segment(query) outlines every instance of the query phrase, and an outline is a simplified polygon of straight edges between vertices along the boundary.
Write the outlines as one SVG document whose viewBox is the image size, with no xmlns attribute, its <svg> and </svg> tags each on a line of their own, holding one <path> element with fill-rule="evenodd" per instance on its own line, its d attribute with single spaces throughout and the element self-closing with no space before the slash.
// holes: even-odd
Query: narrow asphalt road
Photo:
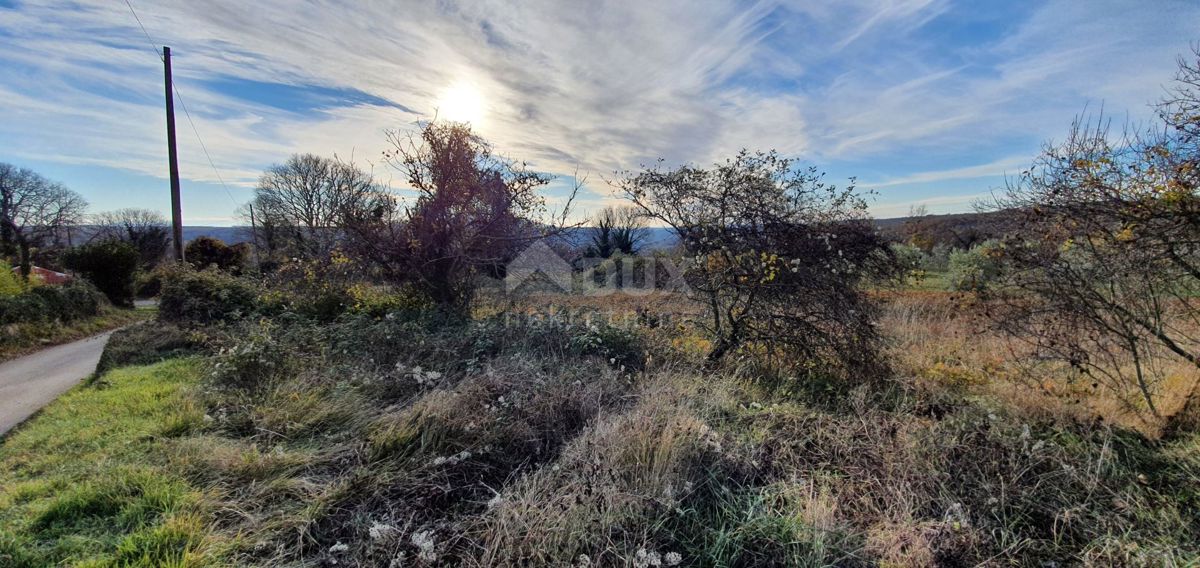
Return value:
<svg viewBox="0 0 1200 568">
<path fill-rule="evenodd" d="M 110 332 L 82 340 L 45 349 L 41 351 L 0 364 L 0 437 L 61 394 L 94 372 Z"/>
</svg>

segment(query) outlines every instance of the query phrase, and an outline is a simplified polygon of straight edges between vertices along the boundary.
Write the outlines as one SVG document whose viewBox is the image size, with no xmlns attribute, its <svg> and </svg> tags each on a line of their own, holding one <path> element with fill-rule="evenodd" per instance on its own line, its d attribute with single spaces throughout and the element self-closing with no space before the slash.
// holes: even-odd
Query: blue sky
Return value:
<svg viewBox="0 0 1200 568">
<path fill-rule="evenodd" d="M 130 0 L 156 43 L 173 46 L 176 82 L 217 170 L 210 166 L 181 108 L 177 106 L 186 223 L 232 225 L 262 169 L 298 151 L 349 158 L 387 181 L 400 182 L 380 159 L 389 129 L 408 129 L 433 115 L 469 117 L 500 152 L 562 177 L 550 192 L 561 197 L 576 171 L 588 178 L 576 210 L 581 214 L 618 200 L 604 180 L 662 157 L 670 164 L 715 162 L 742 148 L 779 150 L 822 168 L 835 183 L 856 175 L 860 186 L 877 192 L 872 210 L 878 217 L 900 216 L 919 203 L 933 212 L 963 211 L 1029 163 L 1044 141 L 1063 136 L 1075 114 L 1103 111 L 1117 120 L 1145 120 L 1174 73 L 1175 59 L 1200 38 L 1200 1 L 1060 1 L 956 2 L 946 0 L 697 2 L 689 0 L 650 2 L 347 2 Z M 31 167 L 80 191 L 98 212 L 127 206 L 168 210 L 161 64 L 123 1 L 0 0 L 0 161 Z"/>
</svg>

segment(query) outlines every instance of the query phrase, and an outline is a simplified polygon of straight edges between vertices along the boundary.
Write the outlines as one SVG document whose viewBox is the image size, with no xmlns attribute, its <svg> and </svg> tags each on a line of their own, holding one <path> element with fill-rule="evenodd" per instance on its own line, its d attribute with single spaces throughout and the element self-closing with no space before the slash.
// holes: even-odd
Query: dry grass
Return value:
<svg viewBox="0 0 1200 568">
<path fill-rule="evenodd" d="M 466 538 L 478 541 L 481 551 L 472 563 L 481 566 L 513 566 L 546 565 L 584 558 L 599 565 L 623 565 L 637 558 L 638 550 L 665 555 L 655 543 L 655 525 L 645 521 L 682 506 L 707 480 L 706 467 L 720 460 L 721 438 L 708 424 L 701 407 L 715 402 L 711 398 L 702 405 L 696 405 L 699 386 L 687 378 L 661 374 L 638 394 L 638 403 L 626 412 L 599 417 L 591 426 L 573 439 L 551 466 L 541 468 L 505 488 L 487 513 L 467 530 Z"/>
<path fill-rule="evenodd" d="M 919 381 L 938 388 L 948 388 L 998 399 L 1036 419 L 1063 419 L 1081 421 L 1102 421 L 1137 430 L 1151 437 L 1157 437 L 1172 416 L 1179 412 L 1200 383 L 1200 372 L 1192 364 L 1166 356 L 1155 365 L 1159 375 L 1153 395 L 1163 417 L 1156 418 L 1149 413 L 1134 384 L 1122 391 L 1114 391 L 1080 375 L 1061 363 L 1039 359 L 1027 343 L 992 332 L 973 295 L 964 293 L 910 291 L 884 295 L 885 307 L 881 325 L 889 341 L 889 357 L 903 378 Z"/>
</svg>

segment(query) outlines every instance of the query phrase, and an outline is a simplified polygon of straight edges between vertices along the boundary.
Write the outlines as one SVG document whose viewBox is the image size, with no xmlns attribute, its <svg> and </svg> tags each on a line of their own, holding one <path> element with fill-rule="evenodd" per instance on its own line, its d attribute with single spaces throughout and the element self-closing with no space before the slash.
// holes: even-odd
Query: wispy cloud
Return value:
<svg viewBox="0 0 1200 568">
<path fill-rule="evenodd" d="M 918 207 L 924 207 L 929 214 L 939 214 L 970 211 L 974 210 L 977 205 L 987 205 L 994 201 L 995 195 L 990 191 L 970 194 L 922 198 L 898 203 L 879 203 L 871 205 L 871 213 L 877 218 L 892 218 L 908 216 Z"/>
<path fill-rule="evenodd" d="M 499 2 L 296 2 L 281 0 L 199 2 L 164 0 L 133 3 L 154 39 L 175 48 L 176 77 L 197 126 L 226 182 L 245 188 L 253 184 L 262 168 L 298 151 L 354 156 L 364 165 L 379 159 L 386 129 L 406 128 L 433 115 L 447 86 L 467 81 L 481 91 L 486 115 L 477 126 L 501 151 L 554 174 L 592 173 L 583 205 L 594 208 L 612 199 L 600 177 L 663 157 L 672 163 L 715 161 L 743 147 L 780 149 L 851 175 L 864 171 L 884 187 L 981 178 L 1028 161 L 1042 139 L 1061 131 L 1085 103 L 1103 100 L 1108 108 L 1142 110 L 1171 74 L 1175 55 L 1188 47 L 1200 7 L 1183 1 L 1152 11 L 1133 1 L 1083 4 L 1066 0 L 999 7 L 938 0 L 853 1 L 831 4 L 783 0 L 748 2 Z M 0 160 L 87 165 L 162 177 L 164 164 L 161 65 L 123 2 L 23 0 L 0 13 Z M 211 182 L 216 178 L 181 115 L 180 138 L 185 178 Z"/>
<path fill-rule="evenodd" d="M 1007 175 L 1028 167 L 1032 160 L 1027 156 L 1014 156 L 979 165 L 944 170 L 921 172 L 900 177 L 878 181 L 871 181 L 859 182 L 860 186 L 868 188 L 881 188 L 902 185 L 922 184 L 941 181 L 966 179 L 991 178 Z"/>
</svg>

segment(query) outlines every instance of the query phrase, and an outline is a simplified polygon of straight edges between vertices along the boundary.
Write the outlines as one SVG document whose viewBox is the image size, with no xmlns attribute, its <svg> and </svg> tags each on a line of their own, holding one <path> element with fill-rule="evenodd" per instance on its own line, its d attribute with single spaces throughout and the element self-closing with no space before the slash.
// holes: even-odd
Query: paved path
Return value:
<svg viewBox="0 0 1200 568">
<path fill-rule="evenodd" d="M 0 363 L 0 437 L 80 381 L 94 372 L 106 342 L 111 331 L 82 340 L 48 348 L 26 356 Z"/>
</svg>

